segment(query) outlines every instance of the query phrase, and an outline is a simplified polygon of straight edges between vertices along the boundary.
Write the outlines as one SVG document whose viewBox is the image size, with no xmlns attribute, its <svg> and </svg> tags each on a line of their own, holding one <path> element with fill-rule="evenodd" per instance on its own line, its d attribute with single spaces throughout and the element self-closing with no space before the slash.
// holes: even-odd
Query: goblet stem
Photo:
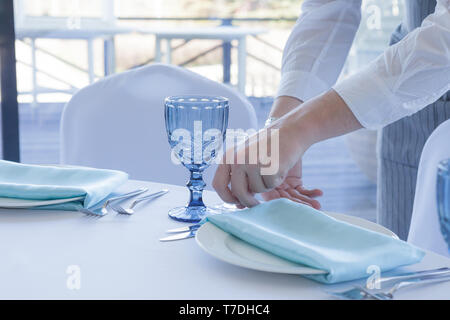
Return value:
<svg viewBox="0 0 450 320">
<path fill-rule="evenodd" d="M 189 183 L 188 181 L 187 186 L 190 192 L 190 200 L 187 206 L 173 208 L 173 209 L 169 211 L 169 216 L 173 219 L 180 221 L 188 222 L 193 223 L 200 222 L 204 217 L 213 214 L 221 213 L 216 210 L 206 207 L 203 202 L 202 195 L 203 190 L 206 185 L 202 177 L 202 171 L 194 170 L 196 171 L 191 171 Z"/>
<path fill-rule="evenodd" d="M 189 183 L 188 181 L 187 186 L 190 191 L 190 200 L 188 206 L 189 207 L 205 207 L 205 204 L 203 202 L 202 195 L 203 189 L 204 189 L 206 185 L 203 179 L 202 175 L 202 171 L 191 171 Z"/>
</svg>

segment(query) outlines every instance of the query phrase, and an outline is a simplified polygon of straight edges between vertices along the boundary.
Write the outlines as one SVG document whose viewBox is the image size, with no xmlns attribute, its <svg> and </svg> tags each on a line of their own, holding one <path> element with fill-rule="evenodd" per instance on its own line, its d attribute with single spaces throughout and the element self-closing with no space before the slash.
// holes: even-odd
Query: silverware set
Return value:
<svg viewBox="0 0 450 320">
<path fill-rule="evenodd" d="M 394 294 L 399 290 L 403 288 L 428 284 L 441 282 L 450 281 L 450 268 L 446 267 L 443 268 L 433 269 L 395 276 L 390 277 L 380 278 L 378 283 L 381 287 L 384 284 L 391 284 L 390 289 L 371 289 L 361 286 L 355 286 L 348 290 L 341 292 L 334 292 L 326 291 L 330 294 L 341 299 L 354 300 L 364 300 L 368 299 L 383 300 L 390 300 L 394 299 Z"/>
<path fill-rule="evenodd" d="M 101 209 L 97 210 L 88 209 L 84 208 L 79 209 L 79 211 L 90 217 L 103 217 L 109 213 L 108 209 L 111 209 L 119 214 L 130 215 L 134 214 L 134 209 L 137 204 L 143 201 L 148 200 L 154 199 L 163 195 L 169 192 L 169 190 L 165 189 L 136 199 L 128 208 L 124 208 L 116 203 L 113 206 L 112 202 L 123 201 L 144 193 L 148 191 L 148 188 L 139 188 L 139 189 L 117 196 L 110 198 L 103 203 Z"/>
</svg>

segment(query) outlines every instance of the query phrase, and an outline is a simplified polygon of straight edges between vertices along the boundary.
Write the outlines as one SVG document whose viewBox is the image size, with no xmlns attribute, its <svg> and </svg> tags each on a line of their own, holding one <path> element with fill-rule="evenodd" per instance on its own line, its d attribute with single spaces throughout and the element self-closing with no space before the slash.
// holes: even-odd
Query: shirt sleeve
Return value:
<svg viewBox="0 0 450 320">
<path fill-rule="evenodd" d="M 283 52 L 280 86 L 276 96 L 292 96 L 304 101 L 314 97 L 330 89 L 337 79 L 342 69 L 353 41 L 361 19 L 361 0 L 305 0 L 302 6 L 302 13 L 295 25 L 289 37 Z"/>
<path fill-rule="evenodd" d="M 334 88 L 347 104 L 361 124 L 365 127 L 371 129 L 377 129 L 415 112 L 434 102 L 450 89 L 450 0 L 438 0 L 435 12 L 427 17 L 420 27 L 409 33 L 406 37 L 396 44 L 390 47 L 374 61 L 366 67 L 353 75 L 337 83 Z"/>
</svg>

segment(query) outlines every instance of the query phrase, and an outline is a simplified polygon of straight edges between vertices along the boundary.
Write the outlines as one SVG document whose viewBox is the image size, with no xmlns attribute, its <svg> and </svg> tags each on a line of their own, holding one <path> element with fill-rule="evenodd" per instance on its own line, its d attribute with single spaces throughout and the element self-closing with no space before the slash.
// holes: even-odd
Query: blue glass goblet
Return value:
<svg viewBox="0 0 450 320">
<path fill-rule="evenodd" d="M 172 96 L 165 99 L 165 120 L 169 143 L 172 150 L 172 161 L 183 164 L 190 172 L 190 179 L 187 184 L 190 194 L 190 200 L 187 206 L 174 208 L 169 211 L 169 216 L 175 220 L 187 222 L 198 222 L 207 215 L 219 213 L 220 211 L 206 207 L 202 198 L 202 192 L 206 185 L 202 177 L 203 172 L 222 152 L 223 144 L 228 123 L 229 108 L 228 99 L 222 97 L 191 95 Z"/>
<path fill-rule="evenodd" d="M 441 231 L 446 242 L 449 248 L 449 254 L 450 252 L 450 159 L 447 159 L 440 162 L 438 166 L 437 185 L 437 201 L 439 217 Z"/>
</svg>

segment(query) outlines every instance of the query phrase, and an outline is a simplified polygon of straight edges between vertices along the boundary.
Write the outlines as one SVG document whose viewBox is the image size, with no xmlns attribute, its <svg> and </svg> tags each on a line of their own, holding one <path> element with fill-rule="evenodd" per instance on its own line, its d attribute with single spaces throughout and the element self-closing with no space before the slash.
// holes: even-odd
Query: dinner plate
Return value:
<svg viewBox="0 0 450 320">
<path fill-rule="evenodd" d="M 17 209 L 33 208 L 33 207 L 50 205 L 59 204 L 75 201 L 81 200 L 85 198 L 83 195 L 78 197 L 66 198 L 62 199 L 42 200 L 38 200 L 22 199 L 12 198 L 0 197 L 0 208 Z"/>
<path fill-rule="evenodd" d="M 221 260 L 237 266 L 244 267 L 250 269 L 269 272 L 291 274 L 325 274 L 327 271 L 313 268 L 286 260 L 254 246 L 222 230 L 211 223 L 207 222 L 198 229 L 195 239 L 199 246 L 209 254 Z M 397 235 L 391 231 L 375 223 L 356 217 L 343 214 L 324 212 L 328 215 L 337 219 L 366 229 L 384 234 L 392 237 L 398 239 Z"/>
</svg>

